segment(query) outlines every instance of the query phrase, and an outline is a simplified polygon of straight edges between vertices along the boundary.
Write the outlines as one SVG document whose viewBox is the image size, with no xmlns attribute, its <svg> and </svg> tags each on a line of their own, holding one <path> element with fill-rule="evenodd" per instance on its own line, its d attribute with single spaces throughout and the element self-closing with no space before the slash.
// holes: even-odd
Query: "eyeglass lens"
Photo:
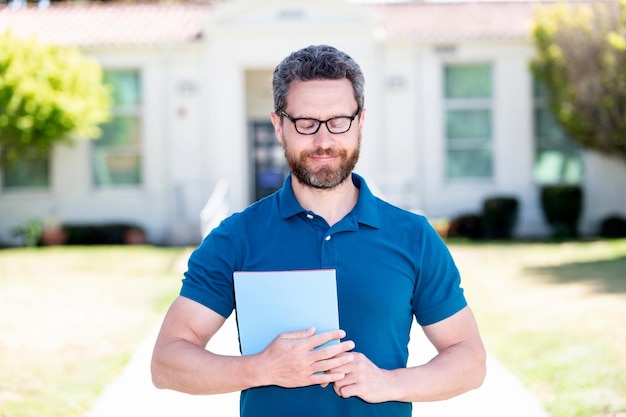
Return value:
<svg viewBox="0 0 626 417">
<path fill-rule="evenodd" d="M 296 119 L 295 122 L 296 129 L 299 133 L 306 134 L 312 134 L 318 131 L 322 123 L 326 124 L 327 129 L 332 133 L 344 133 L 351 127 L 352 118 L 341 116 L 324 121 L 320 121 L 315 119 Z"/>
</svg>

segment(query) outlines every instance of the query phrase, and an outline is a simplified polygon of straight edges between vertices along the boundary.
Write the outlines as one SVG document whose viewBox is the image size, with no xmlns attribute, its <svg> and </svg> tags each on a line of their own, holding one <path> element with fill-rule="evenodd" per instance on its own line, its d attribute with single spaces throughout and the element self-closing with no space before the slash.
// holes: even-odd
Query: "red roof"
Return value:
<svg viewBox="0 0 626 417">
<path fill-rule="evenodd" d="M 209 4 L 198 4 L 114 3 L 53 3 L 49 8 L 39 9 L 35 6 L 26 7 L 18 10 L 11 10 L 8 5 L 0 9 L 0 33 L 9 29 L 16 35 L 25 37 L 35 35 L 41 40 L 68 45 L 86 46 L 105 45 L 148 45 L 191 42 L 201 36 L 204 20 L 213 7 Z"/>
<path fill-rule="evenodd" d="M 423 2 L 401 3 L 371 6 L 379 11 L 384 17 L 384 25 L 388 34 L 392 37 L 399 36 L 406 36 L 424 39 L 465 39 L 488 38 L 528 38 L 531 20 L 537 3 L 525 1 L 495 2 L 483 2 L 449 2 L 437 3 Z"/>
<path fill-rule="evenodd" d="M 618 0 L 490 0 L 477 1 L 449 0 L 438 2 L 420 1 L 370 6 L 384 17 L 384 25 L 389 35 L 393 36 L 406 36 L 421 39 L 523 39 L 529 38 L 533 18 L 538 9 L 558 3 L 566 3 L 572 5 L 590 4 L 603 2 L 614 3 Z"/>
<path fill-rule="evenodd" d="M 205 20 L 222 0 L 215 0 L 209 3 L 56 3 L 45 9 L 38 9 L 35 5 L 12 11 L 9 6 L 0 7 L 0 32 L 10 29 L 18 36 L 36 35 L 43 40 L 57 43 L 82 46 L 123 45 L 149 45 L 192 42 L 201 37 Z M 549 0 L 525 1 L 502 1 L 435 2 L 419 1 L 404 3 L 354 5 L 371 9 L 379 17 L 390 37 L 408 37 L 422 39 L 512 39 L 524 39 L 528 37 L 533 14 L 537 5 L 554 2 Z"/>
</svg>

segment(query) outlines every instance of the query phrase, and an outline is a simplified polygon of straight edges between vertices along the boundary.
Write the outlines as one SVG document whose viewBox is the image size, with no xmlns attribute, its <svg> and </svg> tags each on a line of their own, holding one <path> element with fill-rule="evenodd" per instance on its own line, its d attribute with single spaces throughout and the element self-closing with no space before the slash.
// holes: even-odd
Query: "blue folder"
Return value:
<svg viewBox="0 0 626 417">
<path fill-rule="evenodd" d="M 335 269 L 321 270 L 262 272 L 234 272 L 234 280 L 237 321 L 241 351 L 244 355 L 257 353 L 263 350 L 279 333 L 307 329 L 314 326 L 319 333 L 339 328 L 336 277 Z"/>
</svg>

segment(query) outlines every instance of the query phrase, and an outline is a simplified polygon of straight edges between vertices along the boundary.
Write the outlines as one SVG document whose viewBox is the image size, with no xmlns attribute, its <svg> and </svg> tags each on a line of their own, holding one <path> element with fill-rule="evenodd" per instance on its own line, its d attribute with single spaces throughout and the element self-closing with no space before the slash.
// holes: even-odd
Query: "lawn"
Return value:
<svg viewBox="0 0 626 417">
<path fill-rule="evenodd" d="M 157 324 L 179 288 L 181 265 L 190 251 L 183 248 L 157 248 L 146 246 L 117 246 L 113 247 L 62 247 L 0 250 L 0 417 L 81 417 L 106 385 L 118 374 L 135 347 Z M 626 267 L 626 240 L 597 242 L 480 244 L 449 243 L 461 271 L 466 294 L 477 317 L 488 350 L 518 376 L 540 399 L 552 417 L 626 417 Z"/>
<path fill-rule="evenodd" d="M 462 272 L 467 295 L 479 322 L 488 350 L 518 376 L 539 398 L 552 417 L 625 417 L 626 411 L 626 240 L 619 241 L 575 242 L 556 244 L 450 245 Z"/>
<path fill-rule="evenodd" d="M 115 246 L 111 247 L 56 247 L 0 250 L 0 417 L 79 417 L 85 413 L 106 384 L 118 374 L 137 345 L 159 321 L 178 289 L 180 282 L 179 259 L 185 250 L 142 246 Z"/>
</svg>

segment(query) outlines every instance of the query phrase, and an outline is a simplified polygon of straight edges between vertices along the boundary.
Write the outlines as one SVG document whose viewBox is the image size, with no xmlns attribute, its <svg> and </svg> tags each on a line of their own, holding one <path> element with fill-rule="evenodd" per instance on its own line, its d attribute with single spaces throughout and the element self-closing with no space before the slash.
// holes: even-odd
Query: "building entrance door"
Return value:
<svg viewBox="0 0 626 417">
<path fill-rule="evenodd" d="M 253 144 L 252 148 L 253 152 L 254 176 L 254 181 L 253 200 L 256 201 L 274 192 L 280 188 L 288 172 L 288 168 L 284 156 L 282 147 L 275 137 L 272 122 L 252 122 L 251 127 Z"/>
</svg>

